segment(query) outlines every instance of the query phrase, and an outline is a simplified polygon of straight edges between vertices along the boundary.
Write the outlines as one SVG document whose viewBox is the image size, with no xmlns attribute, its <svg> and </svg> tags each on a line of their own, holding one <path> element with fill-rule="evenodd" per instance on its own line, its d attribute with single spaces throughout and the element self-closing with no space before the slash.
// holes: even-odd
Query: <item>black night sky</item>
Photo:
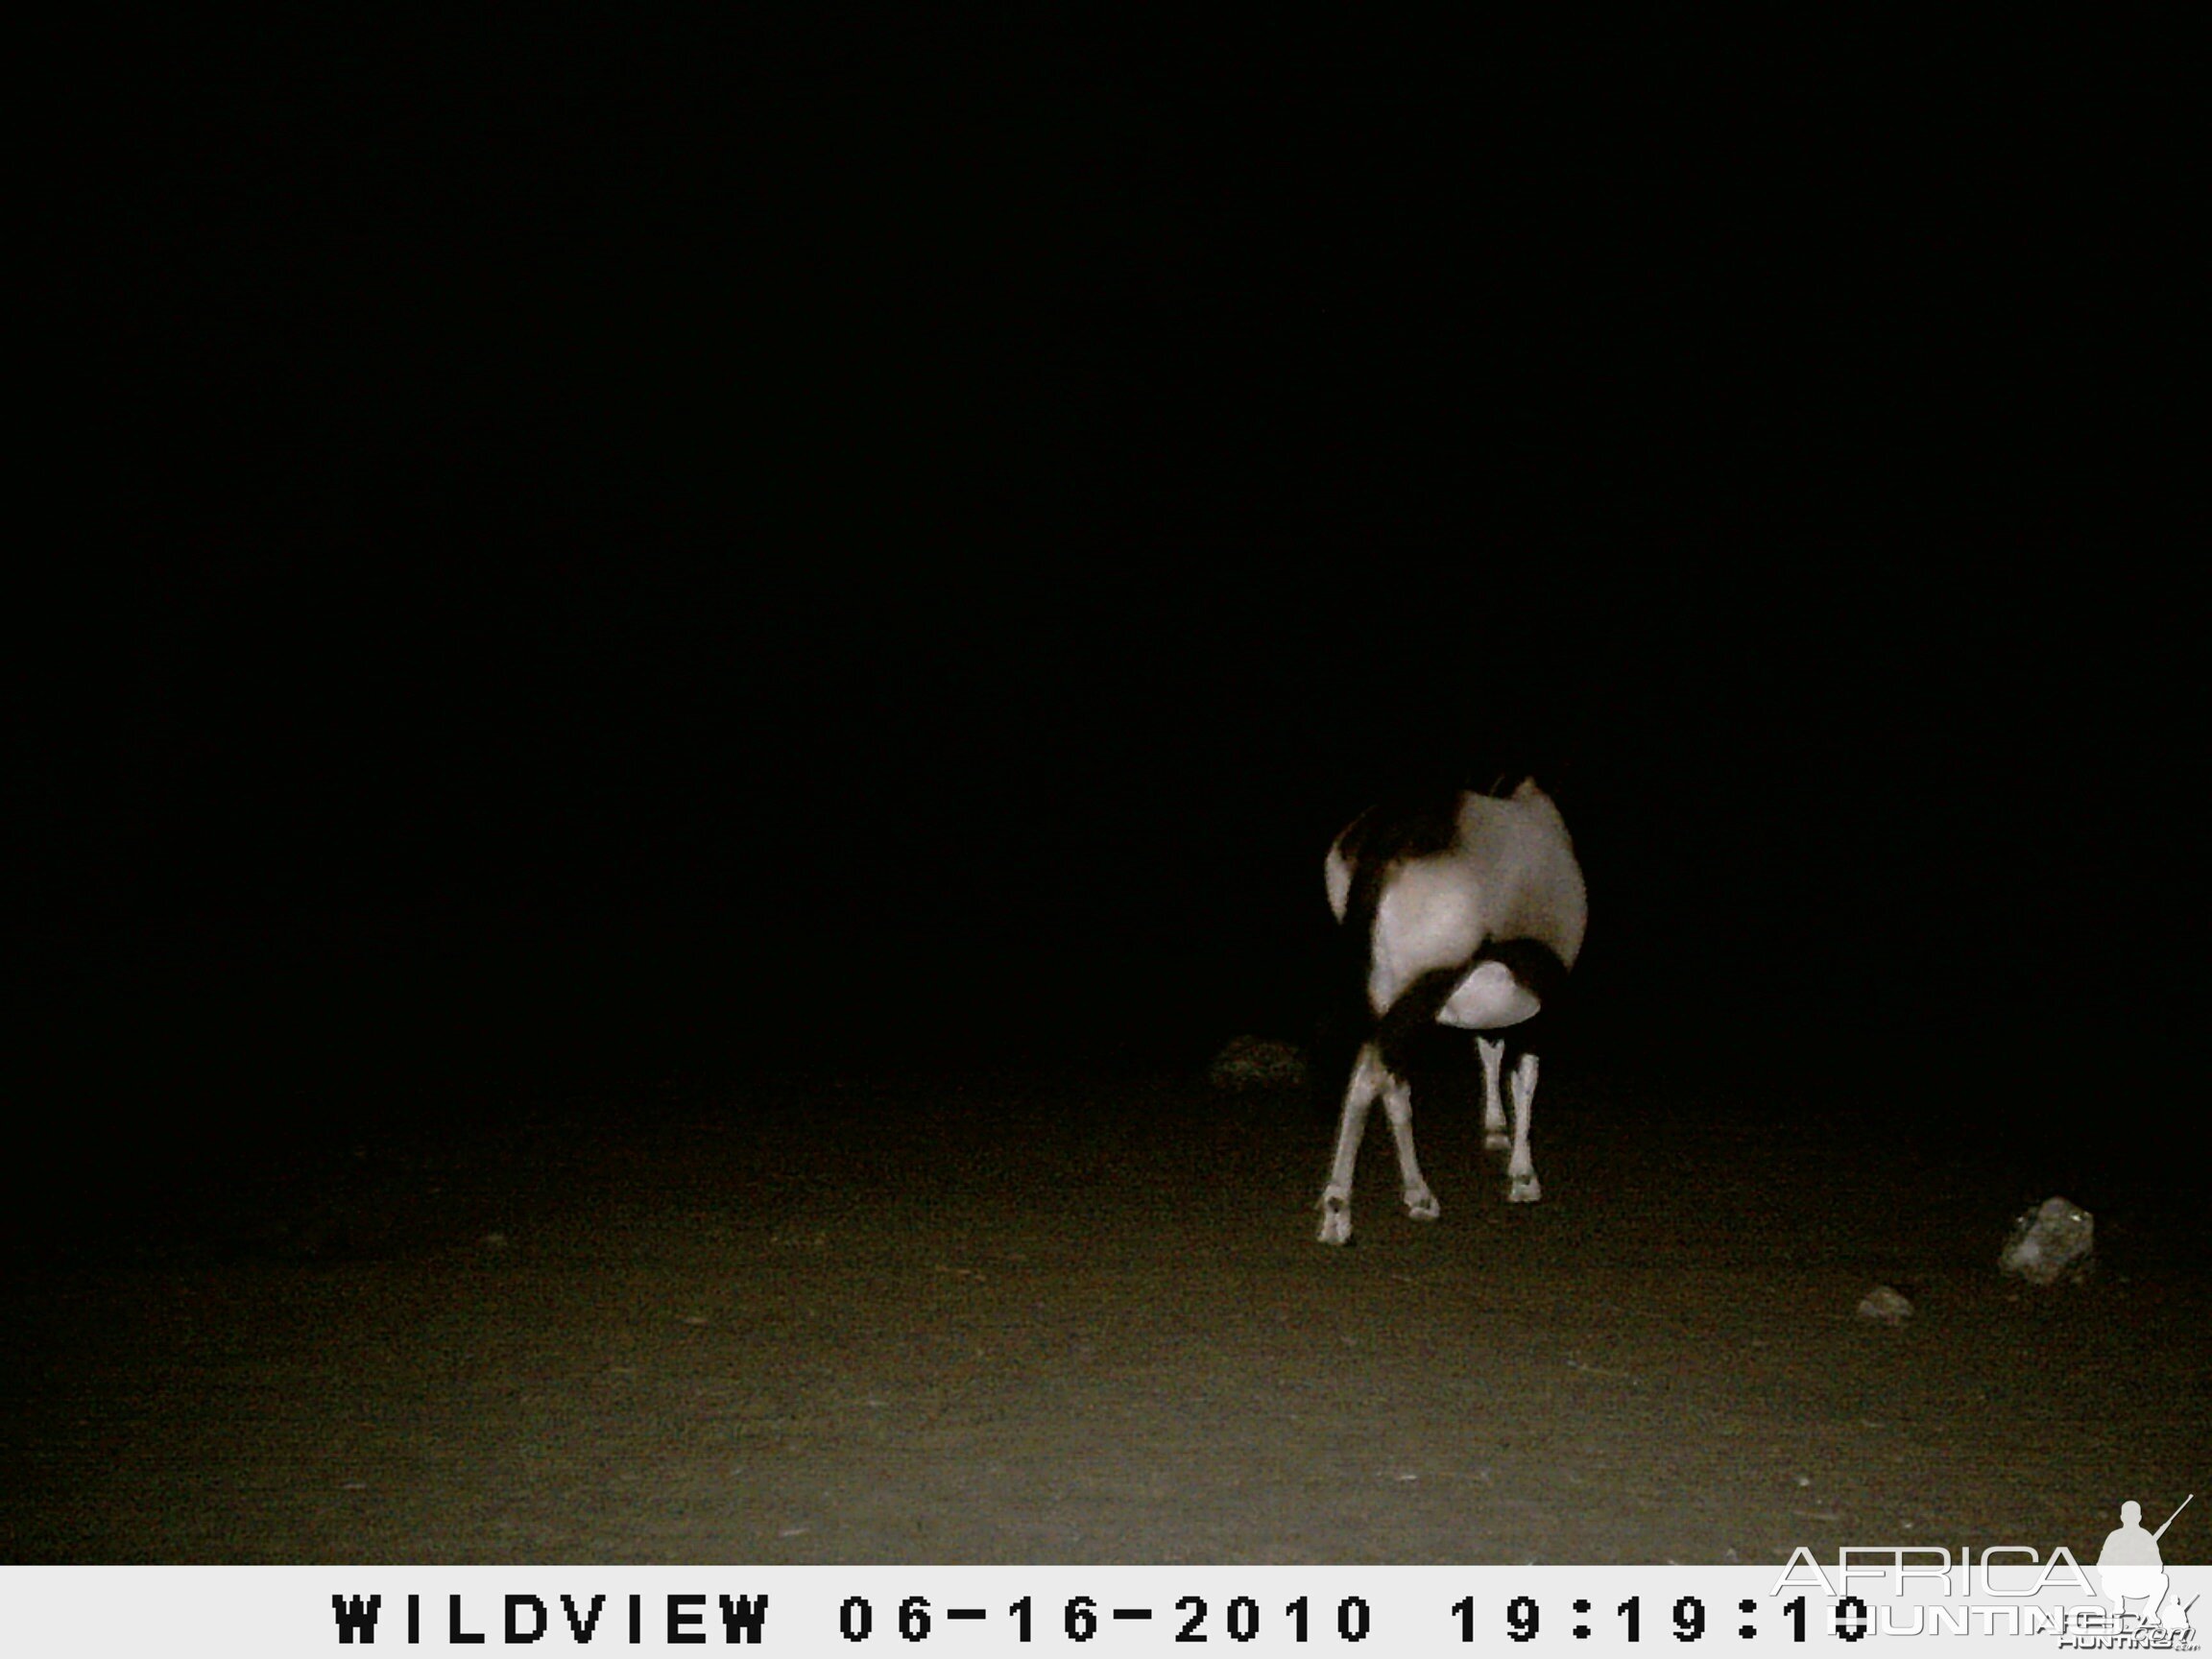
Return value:
<svg viewBox="0 0 2212 1659">
<path fill-rule="evenodd" d="M 2181 252 L 2188 122 L 2152 47 L 2045 37 L 1863 40 L 1633 34 L 1556 47 L 1510 27 L 1452 37 L 1366 16 L 1329 35 L 1123 22 L 1109 11 L 952 26 L 905 8 L 772 12 L 668 8 L 589 34 L 524 19 L 227 24 L 198 15 L 59 52 L 37 211 L 31 414 L 9 687 L 16 1181 L 61 1195 L 274 1123 L 352 1123 L 433 1098 L 461 1111 L 581 1077 L 974 1063 L 1192 1066 L 1236 1030 L 1305 1036 L 1330 938 L 1319 864 L 1334 831 L 1395 782 L 1537 773 L 1575 827 L 1594 895 L 1583 1025 L 1606 1064 L 1651 1077 L 1768 1070 L 1828 1088 L 1841 1144 L 1928 1110 L 2010 1133 L 2202 1148 L 2182 1039 L 2202 993 L 2201 490 L 2177 479 L 2202 437 L 2180 395 L 2200 264 Z"/>
</svg>

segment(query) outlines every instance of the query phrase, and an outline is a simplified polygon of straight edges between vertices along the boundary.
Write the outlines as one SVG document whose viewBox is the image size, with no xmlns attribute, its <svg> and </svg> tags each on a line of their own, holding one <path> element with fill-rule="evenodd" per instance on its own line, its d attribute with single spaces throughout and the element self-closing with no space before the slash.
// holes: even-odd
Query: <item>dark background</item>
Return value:
<svg viewBox="0 0 2212 1659">
<path fill-rule="evenodd" d="M 1909 1118 L 2186 1168 L 2205 1139 L 2183 1041 L 2201 993 L 2200 492 L 2177 477 L 2203 432 L 2186 399 L 2200 272 L 2176 229 L 2204 197 L 2162 42 L 2080 36 L 1700 37 L 1647 29 L 1557 44 L 1508 23 L 1462 36 L 1412 20 L 1261 34 L 1191 21 L 1146 36 L 1103 11 L 1000 28 L 926 22 L 893 10 L 684 10 L 587 34 L 522 20 L 177 20 L 53 45 L 33 220 L 29 477 L 9 678 L 16 1183 L 62 1201 L 217 1162 L 255 1138 L 344 1135 L 406 1113 L 471 1112 L 601 1075 L 707 1077 L 976 1063 L 1193 1065 L 1237 1029 L 1306 1036 L 1329 943 L 1319 861 L 1335 830 L 1387 785 L 1535 770 L 1569 813 L 1595 894 L 1581 985 L 1589 1062 L 1683 1088 L 1708 1076 L 1783 1078 L 1772 1109 L 1833 1111 L 1839 1144 L 1871 1146 Z"/>
</svg>

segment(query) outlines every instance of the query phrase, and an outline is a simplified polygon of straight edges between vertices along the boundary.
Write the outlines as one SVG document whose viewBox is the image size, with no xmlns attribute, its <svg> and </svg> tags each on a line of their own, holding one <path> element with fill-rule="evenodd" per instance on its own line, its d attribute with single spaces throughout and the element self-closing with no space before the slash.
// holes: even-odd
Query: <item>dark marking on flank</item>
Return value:
<svg viewBox="0 0 2212 1659">
<path fill-rule="evenodd" d="M 1530 939 L 1491 940 L 1478 952 L 1469 968 L 1489 960 L 1503 963 L 1544 1007 L 1550 1008 L 1562 997 L 1569 983 L 1569 969 L 1549 944 Z"/>
<path fill-rule="evenodd" d="M 1429 791 L 1379 804 L 1359 815 L 1339 838 L 1339 849 L 1356 869 L 1371 865 L 1385 866 L 1400 859 L 1432 855 L 1447 851 L 1456 840 L 1460 801 L 1466 792 L 1456 789 Z"/>
<path fill-rule="evenodd" d="M 1374 1039 L 1388 1069 L 1402 1075 L 1413 1062 L 1414 1046 L 1433 1024 L 1446 1002 L 1470 973 L 1486 962 L 1502 962 L 1539 1001 L 1539 1013 L 1527 1021 L 1479 1034 L 1503 1039 L 1516 1050 L 1533 1046 L 1528 1040 L 1546 1012 L 1555 1015 L 1544 1027 L 1556 1027 L 1556 1004 L 1563 1000 L 1569 973 L 1552 948 L 1532 940 L 1492 941 L 1465 962 L 1425 973 L 1409 985 L 1376 1023 Z"/>
</svg>

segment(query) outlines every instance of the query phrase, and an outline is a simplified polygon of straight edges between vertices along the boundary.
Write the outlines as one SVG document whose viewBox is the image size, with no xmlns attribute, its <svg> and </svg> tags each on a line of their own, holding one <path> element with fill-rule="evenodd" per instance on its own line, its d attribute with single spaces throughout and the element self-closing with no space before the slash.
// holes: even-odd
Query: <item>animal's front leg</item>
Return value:
<svg viewBox="0 0 2212 1659">
<path fill-rule="evenodd" d="M 1528 1142 L 1532 1102 L 1538 1076 L 1538 1058 L 1533 1052 L 1524 1051 L 1511 1075 L 1512 1123 L 1513 1137 L 1509 1167 L 1508 1202 L 1532 1204 L 1542 1198 L 1542 1187 L 1534 1171 Z"/>
<path fill-rule="evenodd" d="M 1440 1205 L 1421 1174 L 1415 1154 L 1411 1125 L 1412 1106 L 1409 1084 L 1395 1075 L 1388 1076 L 1383 1093 L 1383 1104 L 1394 1137 L 1402 1180 L 1404 1202 L 1409 1217 L 1419 1220 L 1434 1220 L 1440 1216 Z"/>
<path fill-rule="evenodd" d="M 1347 1245 L 1352 1239 L 1351 1202 L 1357 1157 L 1366 1118 L 1385 1077 L 1379 1054 L 1371 1043 L 1359 1050 L 1343 1104 L 1330 1178 L 1319 1202 L 1322 1214 L 1317 1238 L 1325 1244 Z"/>
</svg>

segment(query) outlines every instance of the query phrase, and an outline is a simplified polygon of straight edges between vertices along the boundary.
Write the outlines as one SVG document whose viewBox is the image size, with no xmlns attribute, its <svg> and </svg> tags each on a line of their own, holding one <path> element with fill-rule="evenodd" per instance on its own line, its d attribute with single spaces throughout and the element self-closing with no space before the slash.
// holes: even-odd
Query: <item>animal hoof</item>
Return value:
<svg viewBox="0 0 2212 1659">
<path fill-rule="evenodd" d="M 1327 1245 L 1348 1245 L 1352 1240 L 1352 1227 L 1348 1203 L 1340 1199 L 1324 1199 L 1322 1206 L 1322 1218 L 1317 1235 L 1317 1241 Z"/>
<path fill-rule="evenodd" d="M 1525 1176 L 1516 1176 L 1511 1179 L 1507 1200 L 1512 1203 L 1534 1203 L 1540 1201 L 1543 1192 L 1539 1180 L 1532 1174 Z"/>
<path fill-rule="evenodd" d="M 1406 1208 L 1408 1218 L 1423 1221 L 1433 1221 L 1440 1217 L 1440 1205 L 1431 1193 L 1407 1197 Z"/>
<path fill-rule="evenodd" d="M 1491 1152 L 1498 1152 L 1510 1150 L 1511 1139 L 1509 1134 L 1503 1130 L 1485 1132 L 1483 1141 L 1484 1150 Z"/>
</svg>

